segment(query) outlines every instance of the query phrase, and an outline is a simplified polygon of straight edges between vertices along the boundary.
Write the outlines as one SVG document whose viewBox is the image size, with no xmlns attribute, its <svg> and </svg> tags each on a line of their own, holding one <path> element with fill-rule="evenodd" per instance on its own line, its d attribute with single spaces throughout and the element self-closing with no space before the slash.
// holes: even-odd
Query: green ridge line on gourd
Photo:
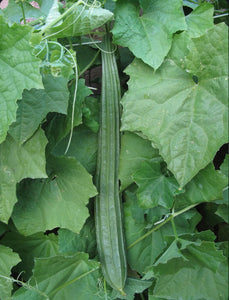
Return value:
<svg viewBox="0 0 229 300">
<path fill-rule="evenodd" d="M 96 208 L 95 212 L 97 241 L 99 255 L 104 276 L 109 285 L 113 288 L 117 290 L 123 295 L 125 295 L 123 290 L 126 278 L 126 261 L 122 220 L 121 204 L 119 194 L 119 180 L 118 180 L 120 137 L 119 126 L 120 121 L 119 114 L 119 104 L 121 96 L 118 71 L 114 52 L 112 48 L 111 36 L 108 32 L 103 39 L 102 64 L 102 90 L 101 101 L 100 124 L 99 143 L 97 167 L 97 186 L 99 194 L 96 198 Z"/>
</svg>

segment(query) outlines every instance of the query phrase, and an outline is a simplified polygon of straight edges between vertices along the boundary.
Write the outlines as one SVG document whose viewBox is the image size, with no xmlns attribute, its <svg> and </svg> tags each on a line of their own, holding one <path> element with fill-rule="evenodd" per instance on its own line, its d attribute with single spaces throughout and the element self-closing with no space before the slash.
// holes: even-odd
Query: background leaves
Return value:
<svg viewBox="0 0 229 300">
<path fill-rule="evenodd" d="M 216 1 L 213 5 L 208 2 L 174 0 L 170 1 L 128 0 L 87 1 L 87 3 L 36 0 L 40 8 L 36 8 L 26 1 L 22 4 L 28 25 L 23 25 L 21 5 L 11 0 L 7 9 L 0 10 L 0 80 L 0 230 L 0 296 L 1 300 L 18 299 L 74 299 L 76 294 L 78 299 L 122 299 L 135 300 L 139 298 L 156 299 L 226 300 L 228 296 L 228 260 L 228 155 L 224 158 L 227 148 L 228 131 L 227 124 L 227 29 L 220 14 L 228 12 L 225 0 Z M 94 197 L 97 192 L 94 183 L 96 173 L 101 83 L 100 43 L 104 32 L 105 25 L 112 30 L 121 84 L 123 109 L 119 177 L 121 185 L 128 265 L 128 275 L 125 285 L 126 296 L 122 296 L 105 283 L 101 270 L 96 245 L 96 235 L 94 223 Z M 75 72 L 71 54 L 77 63 L 79 81 Z M 69 150 L 65 154 L 71 129 L 73 129 Z M 76 87 L 77 91 L 73 113 L 73 101 Z"/>
</svg>

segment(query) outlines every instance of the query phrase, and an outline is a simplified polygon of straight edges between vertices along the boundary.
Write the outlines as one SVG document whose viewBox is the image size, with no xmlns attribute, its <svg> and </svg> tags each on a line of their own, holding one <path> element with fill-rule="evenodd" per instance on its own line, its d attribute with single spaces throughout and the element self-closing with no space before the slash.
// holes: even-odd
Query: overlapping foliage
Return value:
<svg viewBox="0 0 229 300">
<path fill-rule="evenodd" d="M 139 299 L 137 294 L 141 294 L 141 299 L 198 300 L 228 300 L 227 266 L 229 225 L 228 220 L 228 154 L 215 169 L 212 161 L 220 147 L 228 142 L 228 55 L 227 26 L 219 14 L 228 12 L 226 1 L 172 1 L 148 0 L 66 1 L 64 6 L 56 0 L 36 2 L 40 8 L 33 7 L 28 1 L 9 0 L 9 7 L 0 11 L 0 231 L 0 300 L 39 299 L 82 299 Z M 96 172 L 97 136 L 99 125 L 99 96 L 100 74 L 93 80 L 92 71 L 101 64 L 99 52 L 103 51 L 101 41 L 104 25 L 109 22 L 112 26 L 113 41 L 116 46 L 123 94 L 122 103 L 120 166 L 119 178 L 122 195 L 126 247 L 129 270 L 125 288 L 126 296 L 121 296 L 104 282 L 97 253 L 94 223 L 94 197 L 97 193 L 93 180 Z"/>
</svg>

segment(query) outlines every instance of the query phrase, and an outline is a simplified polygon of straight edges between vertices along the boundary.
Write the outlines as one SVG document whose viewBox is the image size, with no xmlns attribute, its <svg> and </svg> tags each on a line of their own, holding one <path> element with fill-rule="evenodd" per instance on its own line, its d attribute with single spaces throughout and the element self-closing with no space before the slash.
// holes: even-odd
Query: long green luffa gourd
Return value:
<svg viewBox="0 0 229 300">
<path fill-rule="evenodd" d="M 119 129 L 120 121 L 119 117 L 120 113 L 120 97 L 121 99 L 119 76 L 114 52 L 111 40 L 111 36 L 108 32 L 103 39 L 102 64 L 102 88 L 101 99 L 100 122 L 100 128 L 98 154 L 97 171 L 97 186 L 99 194 L 96 199 L 96 208 L 95 212 L 97 243 L 101 264 L 104 276 L 109 285 L 113 288 L 124 294 L 123 290 L 126 278 L 126 258 L 125 253 L 121 206 L 119 192 L 118 170 L 119 166 L 120 134 Z"/>
</svg>

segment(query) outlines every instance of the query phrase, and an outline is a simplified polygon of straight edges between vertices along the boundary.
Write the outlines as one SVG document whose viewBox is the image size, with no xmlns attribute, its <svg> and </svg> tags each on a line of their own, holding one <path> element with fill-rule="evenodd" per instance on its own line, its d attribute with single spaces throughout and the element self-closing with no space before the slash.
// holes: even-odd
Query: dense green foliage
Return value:
<svg viewBox="0 0 229 300">
<path fill-rule="evenodd" d="M 179 300 L 228 300 L 228 239 L 229 235 L 228 196 L 228 118 L 228 41 L 227 28 L 228 0 L 203 1 L 197 0 L 130 0 L 78 1 L 36 0 L 39 7 L 34 7 L 26 0 L 9 0 L 8 7 L 0 11 L 0 253 L 0 300 L 74 300 L 120 299 Z M 122 295 L 104 280 L 100 258 L 97 251 L 94 207 L 97 191 L 95 182 L 98 146 L 97 138 L 100 126 L 101 66 L 101 51 L 104 57 L 106 52 L 101 42 L 106 31 L 104 26 L 110 23 L 114 49 L 107 51 L 117 61 L 122 92 L 120 130 L 121 138 L 119 168 L 120 192 L 122 204 L 128 270 L 124 290 L 127 295 Z"/>
</svg>

